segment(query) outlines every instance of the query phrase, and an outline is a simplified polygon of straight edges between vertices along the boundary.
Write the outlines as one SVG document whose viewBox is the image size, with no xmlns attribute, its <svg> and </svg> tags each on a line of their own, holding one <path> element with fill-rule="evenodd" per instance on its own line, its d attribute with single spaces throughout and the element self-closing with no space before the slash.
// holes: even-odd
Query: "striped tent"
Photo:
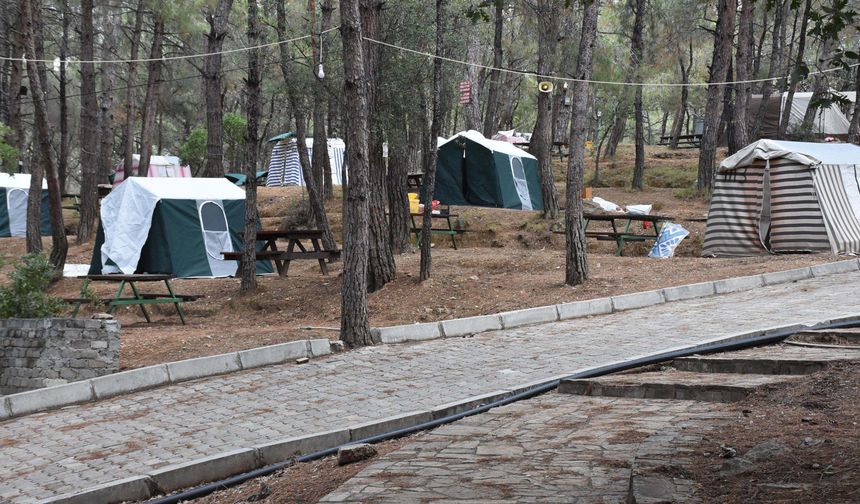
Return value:
<svg viewBox="0 0 860 504">
<path fill-rule="evenodd" d="M 860 169 L 860 147 L 849 144 L 824 144 L 761 140 L 748 146 L 722 162 L 715 176 L 714 192 L 711 200 L 702 255 L 711 257 L 761 255 L 770 253 L 831 251 L 835 254 L 860 254 Z"/>
<path fill-rule="evenodd" d="M 266 186 L 305 186 L 301 168 L 296 139 L 290 136 L 279 140 L 273 148 L 267 174 Z M 342 185 L 345 174 L 345 152 L 343 139 L 333 138 L 327 141 L 332 177 L 332 184 L 337 185 Z M 306 143 L 309 159 L 313 154 L 313 139 L 307 138 Z M 269 141 L 277 139 L 284 135 L 280 135 Z"/>
</svg>

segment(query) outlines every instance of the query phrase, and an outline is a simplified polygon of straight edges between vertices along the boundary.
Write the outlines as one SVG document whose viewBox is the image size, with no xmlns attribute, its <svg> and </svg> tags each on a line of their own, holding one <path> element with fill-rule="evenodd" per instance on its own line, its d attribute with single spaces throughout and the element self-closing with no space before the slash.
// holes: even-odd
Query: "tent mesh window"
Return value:
<svg viewBox="0 0 860 504">
<path fill-rule="evenodd" d="M 527 180 L 523 164 L 521 159 L 517 157 L 513 157 L 511 160 L 512 172 L 517 192 L 523 208 L 530 210 L 532 209 Z"/>
<path fill-rule="evenodd" d="M 221 251 L 230 250 L 229 246 L 230 240 L 226 216 L 222 207 L 214 202 L 209 201 L 202 204 L 199 209 L 201 224 L 204 235 L 204 241 L 207 253 L 211 257 L 215 259 L 222 259 Z"/>
</svg>

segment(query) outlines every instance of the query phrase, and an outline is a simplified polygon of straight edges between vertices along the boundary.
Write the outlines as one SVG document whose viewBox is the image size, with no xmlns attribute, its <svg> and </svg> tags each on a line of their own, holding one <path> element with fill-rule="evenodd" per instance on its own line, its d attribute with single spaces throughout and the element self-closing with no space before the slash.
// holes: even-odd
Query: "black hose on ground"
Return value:
<svg viewBox="0 0 860 504">
<path fill-rule="evenodd" d="M 339 446 L 304 455 L 300 457 L 270 465 L 218 481 L 206 484 L 177 493 L 150 500 L 145 504 L 174 504 L 203 497 L 212 493 L 238 485 L 252 479 L 270 475 L 297 462 L 307 462 L 337 454 L 339 447 L 361 443 L 374 443 L 398 438 L 424 430 L 430 429 L 518 401 L 532 398 L 555 389 L 562 380 L 554 380 L 547 383 L 465 411 L 409 427 L 350 442 Z M 796 328 L 736 341 L 718 342 L 703 348 L 674 350 L 618 363 L 611 364 L 571 375 L 563 379 L 578 379 L 593 378 L 691 355 L 723 352 L 777 343 L 796 333 Z M 829 329 L 858 326 L 858 320 L 850 320 L 831 323 L 817 327 L 815 329 Z"/>
</svg>

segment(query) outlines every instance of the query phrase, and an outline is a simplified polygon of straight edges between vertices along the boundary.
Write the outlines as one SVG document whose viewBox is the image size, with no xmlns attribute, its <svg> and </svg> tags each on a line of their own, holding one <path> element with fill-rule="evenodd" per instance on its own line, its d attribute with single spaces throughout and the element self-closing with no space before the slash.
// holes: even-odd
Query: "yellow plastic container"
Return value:
<svg viewBox="0 0 860 504">
<path fill-rule="evenodd" d="M 419 213 L 419 201 L 417 193 L 408 193 L 409 201 L 410 213 Z"/>
</svg>

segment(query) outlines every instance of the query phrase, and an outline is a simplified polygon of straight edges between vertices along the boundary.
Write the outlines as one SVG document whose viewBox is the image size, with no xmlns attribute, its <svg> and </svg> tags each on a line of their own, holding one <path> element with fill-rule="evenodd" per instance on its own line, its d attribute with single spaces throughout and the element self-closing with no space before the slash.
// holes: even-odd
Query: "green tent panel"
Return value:
<svg viewBox="0 0 860 504">
<path fill-rule="evenodd" d="M 30 174 L 12 174 L 0 173 L 0 237 L 26 237 L 27 202 L 29 192 Z M 43 180 L 41 193 L 40 232 L 43 236 L 51 236 L 51 228 L 47 182 Z"/>
<path fill-rule="evenodd" d="M 539 172 L 536 158 L 509 143 L 486 139 L 476 131 L 468 131 L 456 135 L 438 147 L 437 172 L 434 198 L 447 205 L 479 206 L 539 211 L 543 209 Z"/>
</svg>

